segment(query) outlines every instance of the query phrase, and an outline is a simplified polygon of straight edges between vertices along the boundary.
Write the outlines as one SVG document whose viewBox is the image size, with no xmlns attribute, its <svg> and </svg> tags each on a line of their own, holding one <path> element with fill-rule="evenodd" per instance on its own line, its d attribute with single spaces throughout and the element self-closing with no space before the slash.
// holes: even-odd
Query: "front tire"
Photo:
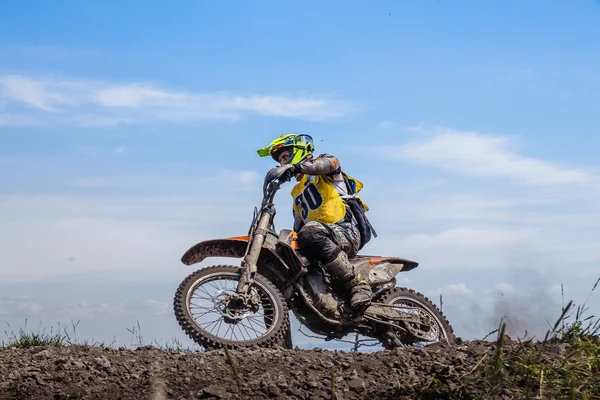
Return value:
<svg viewBox="0 0 600 400">
<path fill-rule="evenodd" d="M 251 292 L 259 298 L 260 304 L 255 310 L 249 309 L 242 310 L 236 309 L 237 315 L 232 317 L 228 312 L 227 300 L 229 295 L 235 292 L 240 275 L 240 267 L 220 265 L 199 270 L 191 274 L 180 284 L 174 298 L 174 310 L 177 321 L 186 334 L 197 343 L 206 348 L 220 348 L 224 346 L 234 349 L 254 346 L 265 347 L 274 347 L 284 341 L 284 336 L 290 325 L 287 306 L 280 291 L 266 278 L 257 273 Z M 215 294 L 211 294 L 210 290 L 215 290 Z M 193 311 L 200 308 L 199 312 Z M 257 313 L 262 310 L 262 314 Z"/>
<path fill-rule="evenodd" d="M 417 313 L 425 324 L 410 324 L 407 329 L 420 333 L 426 337 L 417 338 L 398 329 L 390 328 L 388 329 L 394 329 L 394 333 L 400 340 L 404 346 L 413 346 L 426 345 L 438 342 L 446 342 L 452 344 L 456 340 L 453 329 L 447 319 L 434 303 L 431 302 L 427 297 L 416 291 L 411 289 L 399 287 L 395 287 L 382 297 L 378 302 L 386 304 L 394 305 L 402 310 L 403 306 L 407 307 L 403 312 L 413 313 Z M 396 345 L 386 340 L 382 340 L 382 343 L 386 349 L 393 349 Z"/>
</svg>

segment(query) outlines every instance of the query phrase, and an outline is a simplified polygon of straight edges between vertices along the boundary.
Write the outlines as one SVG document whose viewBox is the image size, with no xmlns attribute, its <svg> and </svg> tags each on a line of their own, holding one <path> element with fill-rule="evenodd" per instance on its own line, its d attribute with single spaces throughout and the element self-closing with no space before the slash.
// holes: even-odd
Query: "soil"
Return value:
<svg viewBox="0 0 600 400">
<path fill-rule="evenodd" d="M 86 346 L 13 348 L 0 350 L 0 399 L 18 398 L 45 399 L 257 399 L 332 399 L 332 382 L 336 399 L 383 399 L 416 398 L 413 388 L 429 384 L 434 371 L 437 378 L 458 386 L 462 378 L 474 370 L 485 355 L 488 359 L 493 355 L 495 343 L 482 341 L 466 342 L 459 341 L 455 345 L 437 344 L 422 348 L 405 348 L 367 353 L 317 349 L 310 350 L 262 349 L 230 350 L 228 354 L 224 349 L 201 352 L 167 351 L 148 346 L 136 349 L 116 349 Z M 503 349 L 508 352 L 515 343 L 508 340 Z"/>
</svg>

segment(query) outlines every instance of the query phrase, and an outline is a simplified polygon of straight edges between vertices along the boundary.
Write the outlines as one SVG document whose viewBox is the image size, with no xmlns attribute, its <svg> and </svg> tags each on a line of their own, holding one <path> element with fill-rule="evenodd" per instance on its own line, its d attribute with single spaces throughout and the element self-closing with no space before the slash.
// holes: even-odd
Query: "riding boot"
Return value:
<svg viewBox="0 0 600 400">
<path fill-rule="evenodd" d="M 355 273 L 353 265 L 349 261 L 346 253 L 342 251 L 334 260 L 324 265 L 324 267 L 334 278 L 342 283 L 345 291 L 350 293 L 350 307 L 355 310 L 360 310 L 366 308 L 370 303 L 372 292 L 370 286 L 366 280 L 362 279 L 359 274 Z"/>
<path fill-rule="evenodd" d="M 372 291 L 370 286 L 367 281 L 363 279 L 357 274 L 352 280 L 346 283 L 346 287 L 350 289 L 350 304 L 351 308 L 355 310 L 359 310 L 366 309 L 370 304 L 372 296 Z"/>
</svg>

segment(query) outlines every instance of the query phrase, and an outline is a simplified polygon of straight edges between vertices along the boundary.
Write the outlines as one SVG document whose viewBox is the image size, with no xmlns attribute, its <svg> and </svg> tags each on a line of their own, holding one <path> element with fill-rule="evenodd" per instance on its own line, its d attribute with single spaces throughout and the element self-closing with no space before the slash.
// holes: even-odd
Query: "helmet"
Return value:
<svg viewBox="0 0 600 400">
<path fill-rule="evenodd" d="M 295 164 L 305 159 L 313 153 L 314 149 L 313 139 L 310 135 L 302 134 L 284 134 L 275 139 L 267 146 L 257 151 L 260 157 L 270 156 L 275 160 L 279 162 L 279 156 L 282 151 L 289 150 L 291 151 L 291 157 L 287 164 Z"/>
</svg>

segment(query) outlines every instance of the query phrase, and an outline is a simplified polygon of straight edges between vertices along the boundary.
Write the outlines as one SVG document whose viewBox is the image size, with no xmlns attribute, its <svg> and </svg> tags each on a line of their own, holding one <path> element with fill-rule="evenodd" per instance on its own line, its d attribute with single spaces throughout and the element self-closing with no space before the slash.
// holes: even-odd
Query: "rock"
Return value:
<svg viewBox="0 0 600 400">
<path fill-rule="evenodd" d="M 313 392 L 311 397 L 309 398 L 312 400 L 330 399 L 331 398 L 331 394 L 323 390 L 317 390 Z"/>
<path fill-rule="evenodd" d="M 95 359 L 95 367 L 98 369 L 108 370 L 111 366 L 111 364 L 109 360 L 106 357 L 102 356 Z"/>
<path fill-rule="evenodd" d="M 270 384 L 267 386 L 268 394 L 271 398 L 277 398 L 281 395 L 282 391 L 281 389 L 276 386 L 272 384 Z"/>
<path fill-rule="evenodd" d="M 476 345 L 470 349 L 471 354 L 478 355 L 476 356 L 481 356 L 487 353 L 488 353 L 488 349 L 486 346 L 480 345 Z"/>
<path fill-rule="evenodd" d="M 366 385 L 363 379 L 356 377 L 347 382 L 348 387 L 352 390 L 356 392 L 357 392 L 361 391 L 365 389 Z"/>
<path fill-rule="evenodd" d="M 352 365 L 352 364 L 346 361 L 345 361 L 340 364 L 340 366 L 344 369 L 349 369 Z"/>
<path fill-rule="evenodd" d="M 220 386 L 215 385 L 211 385 L 203 389 L 201 398 L 211 397 L 224 398 L 228 396 L 227 390 L 224 388 Z"/>
<path fill-rule="evenodd" d="M 553 354 L 564 354 L 567 350 L 567 345 L 566 343 L 562 343 L 557 345 L 556 345 L 549 348 L 549 352 Z"/>
<path fill-rule="evenodd" d="M 44 359 L 49 358 L 52 354 L 50 350 L 48 349 L 47 349 L 39 352 L 35 353 L 33 357 L 36 359 Z"/>
<path fill-rule="evenodd" d="M 310 389 L 314 389 L 320 386 L 320 384 L 318 382 L 314 381 L 310 381 L 306 383 L 306 386 Z"/>
<path fill-rule="evenodd" d="M 35 374 L 34 377 L 35 380 L 38 385 L 43 386 L 46 384 L 40 375 L 41 374 Z"/>
<path fill-rule="evenodd" d="M 338 391 L 336 391 L 335 398 L 337 400 L 345 400 L 345 398 L 344 394 Z"/>
</svg>

